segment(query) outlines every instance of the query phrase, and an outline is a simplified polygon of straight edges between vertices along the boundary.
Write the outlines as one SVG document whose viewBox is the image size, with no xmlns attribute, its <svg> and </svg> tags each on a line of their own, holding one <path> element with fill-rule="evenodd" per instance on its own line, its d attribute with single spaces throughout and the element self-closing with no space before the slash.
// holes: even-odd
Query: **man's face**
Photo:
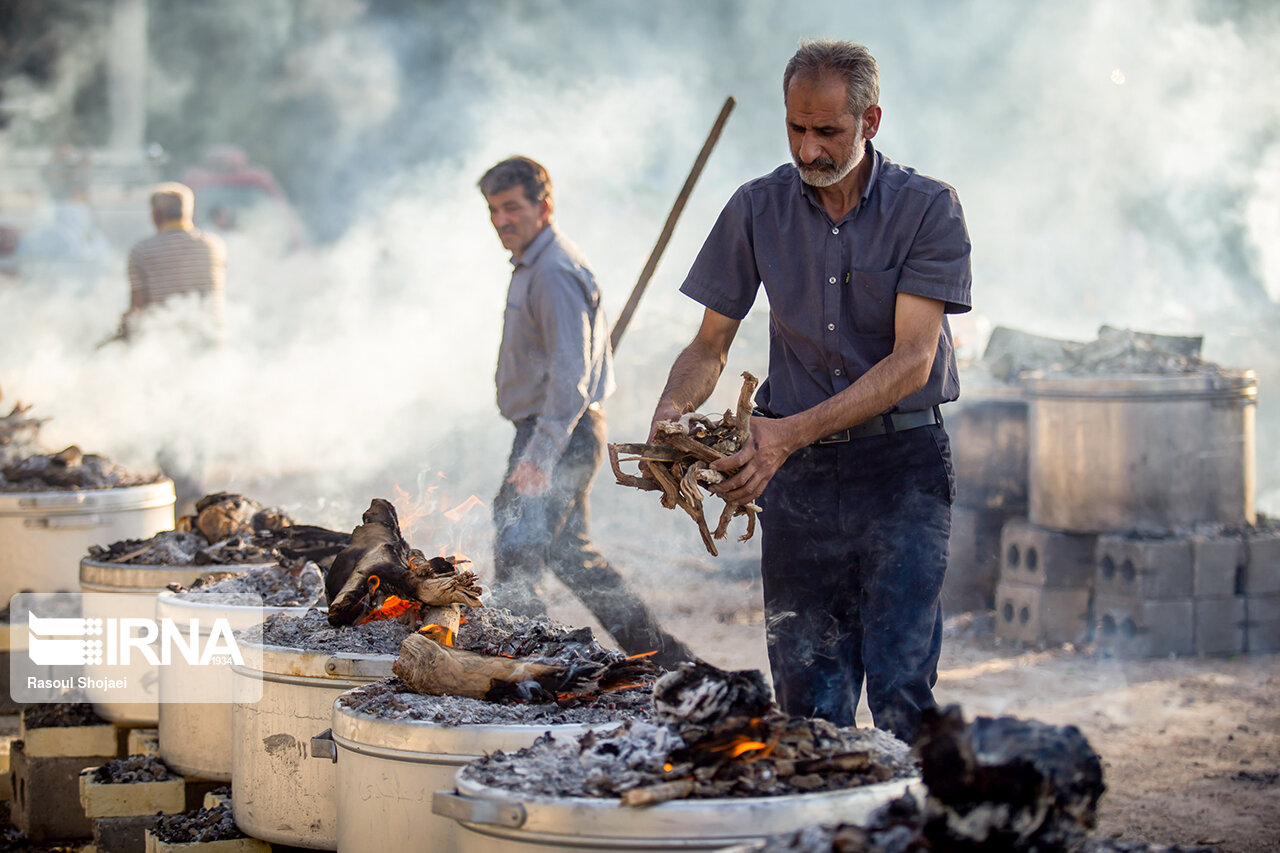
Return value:
<svg viewBox="0 0 1280 853">
<path fill-rule="evenodd" d="M 516 186 L 486 197 L 492 223 L 504 247 L 519 258 L 550 220 L 550 203 L 546 200 L 535 204 L 529 201 L 522 186 Z"/>
<path fill-rule="evenodd" d="M 829 187 L 845 179 L 858 165 L 864 156 L 865 140 L 874 135 L 879 119 L 879 108 L 875 106 L 869 108 L 863 116 L 855 116 L 848 110 L 848 93 L 845 83 L 834 74 L 796 76 L 791 80 L 786 95 L 786 121 L 791 152 L 803 182 L 816 187 Z"/>
</svg>

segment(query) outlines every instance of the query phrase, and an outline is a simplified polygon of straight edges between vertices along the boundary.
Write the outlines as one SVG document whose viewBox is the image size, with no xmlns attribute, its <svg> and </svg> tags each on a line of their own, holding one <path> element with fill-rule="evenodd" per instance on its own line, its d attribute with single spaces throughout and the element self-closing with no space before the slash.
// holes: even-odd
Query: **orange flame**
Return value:
<svg viewBox="0 0 1280 853">
<path fill-rule="evenodd" d="M 657 654 L 658 650 L 654 650 L 646 652 L 634 654 L 626 657 L 626 659 L 639 659 L 649 657 Z"/>
<path fill-rule="evenodd" d="M 414 499 L 408 491 L 398 485 L 392 487 L 393 504 L 400 520 L 401 533 L 407 538 L 432 539 L 459 537 L 457 548 L 461 549 L 460 535 L 462 530 L 460 522 L 476 508 L 486 504 L 474 494 L 457 504 L 450 507 L 436 485 L 425 485 L 420 477 L 419 484 L 420 497 Z M 447 556 L 450 545 L 441 545 L 439 556 Z M 438 529 L 446 526 L 441 519 L 455 529 L 442 531 Z M 437 472 L 436 477 L 441 480 L 448 479 L 444 473 Z M 415 536 L 410 536 L 410 530 L 415 530 Z"/>
<path fill-rule="evenodd" d="M 455 646 L 455 631 L 435 623 L 426 625 L 419 629 L 418 633 L 422 633 L 435 641 L 444 645 L 451 646 Z"/>
<path fill-rule="evenodd" d="M 664 763 L 663 770 L 666 772 L 670 772 L 674 769 L 674 765 L 670 762 Z"/>
<path fill-rule="evenodd" d="M 394 595 L 388 595 L 382 606 L 358 620 L 356 624 L 364 624 L 376 621 L 386 621 L 395 619 L 407 612 L 416 610 L 422 605 L 417 601 L 402 599 Z"/>
</svg>

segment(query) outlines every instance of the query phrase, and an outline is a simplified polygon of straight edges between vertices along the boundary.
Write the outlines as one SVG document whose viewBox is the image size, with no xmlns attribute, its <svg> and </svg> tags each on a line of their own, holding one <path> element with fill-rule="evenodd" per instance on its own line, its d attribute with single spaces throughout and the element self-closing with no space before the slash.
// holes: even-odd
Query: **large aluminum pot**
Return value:
<svg viewBox="0 0 1280 853">
<path fill-rule="evenodd" d="M 1028 495 L 1028 405 L 1020 384 L 963 384 L 960 400 L 944 408 L 945 424 L 951 442 L 957 489 L 957 502 L 960 506 L 1018 514 L 1025 513 Z"/>
<path fill-rule="evenodd" d="M 1253 370 L 1171 375 L 1090 375 L 1044 374 L 1024 380 L 1029 403 L 1030 455 L 1029 521 L 1039 526 L 1062 531 L 1088 533 L 1165 530 L 1199 523 L 1250 524 L 1255 521 L 1255 409 L 1257 386 Z"/>
<path fill-rule="evenodd" d="M 369 848 L 370 838 L 378 838 L 378 853 L 415 853 L 423 849 L 424 839 L 431 839 L 431 850 L 440 853 L 458 850 L 455 820 L 431 812 L 432 792 L 452 786 L 456 771 L 470 761 L 494 750 L 511 751 L 529 746 L 544 732 L 573 738 L 589 728 L 581 725 L 470 725 L 448 726 L 417 720 L 388 720 L 334 704 L 332 723 L 333 759 L 337 765 L 338 829 L 337 849 L 342 853 L 361 853 Z M 590 728 L 612 727 L 614 722 Z"/>
<path fill-rule="evenodd" d="M 456 790 L 436 792 L 433 809 L 459 822 L 458 847 L 472 853 L 524 853 L 535 850 L 607 853 L 625 851 L 716 850 L 819 824 L 865 823 L 875 809 L 908 792 L 922 800 L 925 791 L 918 779 L 893 781 L 836 791 L 773 797 L 735 798 L 671 801 L 647 808 L 623 808 L 614 800 L 583 798 L 556 798 L 521 795 L 468 780 L 461 771 L 455 779 Z"/>
<path fill-rule="evenodd" d="M 181 702 L 181 698 L 204 694 L 217 697 L 231 697 L 233 677 L 230 666 L 193 666 L 177 656 L 170 665 L 160 669 L 158 722 L 159 754 L 169 766 L 184 776 L 228 782 L 232 780 L 231 755 L 227 746 L 232 736 L 231 702 Z M 189 599 L 167 591 L 159 594 L 156 604 L 156 617 L 172 619 L 181 626 L 194 617 L 202 627 L 201 637 L 207 637 L 215 619 L 226 619 L 232 631 L 255 625 L 273 613 L 304 613 L 308 607 L 255 607 Z"/>
<path fill-rule="evenodd" d="M 162 531 L 173 529 L 175 495 L 173 481 L 165 479 L 157 483 L 108 489 L 56 490 L 41 492 L 0 493 L 0 606 L 7 606 L 11 597 L 20 591 L 43 592 L 76 591 L 78 587 L 77 565 L 91 546 L 127 539 L 147 539 Z"/>
<path fill-rule="evenodd" d="M 79 585 L 82 593 L 111 593 L 110 600 L 89 595 L 83 600 L 82 613 L 85 618 L 114 619 L 131 618 L 156 619 L 156 598 L 171 583 L 188 585 L 219 567 L 184 565 L 149 565 L 106 562 L 84 558 L 80 562 Z M 127 678 L 131 685 L 142 685 L 149 696 L 156 696 L 157 700 L 142 702 L 122 702 L 113 700 L 109 692 L 91 689 L 86 692 L 97 713 L 106 720 L 123 725 L 156 726 L 158 721 L 159 670 L 140 657 L 134 657 L 128 665 L 85 664 L 85 675 L 92 679 L 112 679 Z"/>
<path fill-rule="evenodd" d="M 256 644 L 242 639 L 239 644 L 246 666 L 232 665 L 232 810 L 237 826 L 250 836 L 274 843 L 326 850 L 337 849 L 336 768 L 331 761 L 311 758 L 312 739 L 331 727 L 334 701 L 343 691 L 390 676 L 394 655 L 331 654 Z"/>
</svg>

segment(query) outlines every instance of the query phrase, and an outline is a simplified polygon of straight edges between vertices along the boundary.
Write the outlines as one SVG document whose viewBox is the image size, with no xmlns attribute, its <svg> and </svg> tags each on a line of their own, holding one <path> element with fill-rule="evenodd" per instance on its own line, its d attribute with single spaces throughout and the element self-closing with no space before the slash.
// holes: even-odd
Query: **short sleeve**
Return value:
<svg viewBox="0 0 1280 853">
<path fill-rule="evenodd" d="M 945 302 L 945 313 L 963 313 L 971 310 L 971 246 L 962 210 L 955 189 L 945 186 L 927 207 L 916 236 L 911 245 L 897 285 L 897 292 L 920 296 Z"/>
<path fill-rule="evenodd" d="M 725 206 L 703 245 L 681 288 L 681 292 L 715 312 L 736 320 L 742 320 L 751 309 L 761 282 L 761 277 L 756 263 L 752 227 L 753 222 L 751 197 L 745 188 L 740 188 Z"/>
</svg>

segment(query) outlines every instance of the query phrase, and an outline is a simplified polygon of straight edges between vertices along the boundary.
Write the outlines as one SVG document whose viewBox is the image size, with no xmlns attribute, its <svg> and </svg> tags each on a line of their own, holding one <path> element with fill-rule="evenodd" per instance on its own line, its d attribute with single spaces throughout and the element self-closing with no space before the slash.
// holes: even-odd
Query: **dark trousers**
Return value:
<svg viewBox="0 0 1280 853">
<path fill-rule="evenodd" d="M 809 446 L 791 455 L 761 495 L 762 565 L 768 650 L 777 701 L 791 715 L 822 717 L 840 726 L 852 726 L 864 676 L 874 724 L 911 742 L 920 709 L 935 706 L 931 688 L 936 682 L 942 630 L 940 595 L 948 554 L 954 480 L 948 436 L 939 424 L 837 444 Z"/>
<path fill-rule="evenodd" d="M 546 566 L 579 598 L 626 653 L 635 654 L 659 650 L 658 662 L 679 659 L 687 650 L 659 628 L 645 604 L 635 596 L 589 538 L 589 489 L 606 453 L 606 427 L 603 413 L 588 409 L 579 422 L 562 457 L 552 471 L 550 489 L 543 497 L 521 497 L 507 480 L 535 431 L 534 418 L 516 423 L 516 434 L 504 481 L 492 505 L 496 530 L 494 603 L 524 615 L 545 615 L 547 609 L 534 588 Z"/>
</svg>

